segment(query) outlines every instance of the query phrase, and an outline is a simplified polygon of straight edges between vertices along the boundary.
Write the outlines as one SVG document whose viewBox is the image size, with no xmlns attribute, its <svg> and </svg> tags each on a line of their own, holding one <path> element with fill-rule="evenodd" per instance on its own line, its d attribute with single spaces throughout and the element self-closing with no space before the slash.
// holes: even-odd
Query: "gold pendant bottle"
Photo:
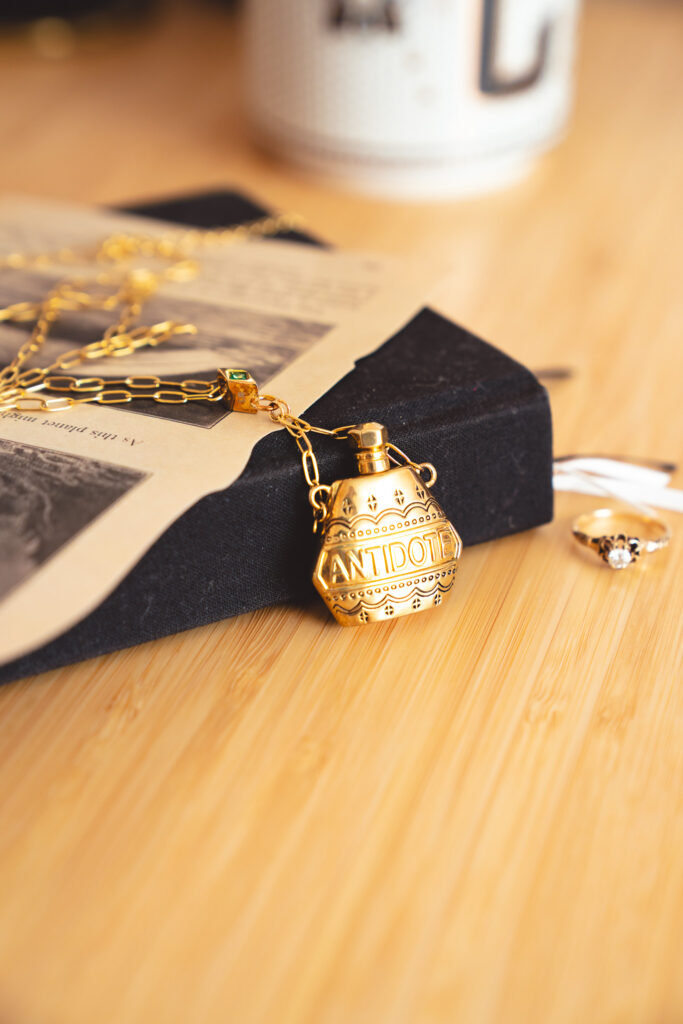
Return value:
<svg viewBox="0 0 683 1024">
<path fill-rule="evenodd" d="M 321 521 L 323 536 L 313 575 L 313 583 L 338 623 L 345 626 L 359 625 L 414 613 L 439 605 L 451 591 L 462 547 L 461 539 L 418 472 L 409 465 L 392 468 L 387 449 L 387 431 L 380 423 L 366 423 L 348 430 L 348 436 L 355 449 L 359 476 L 333 483 L 325 502 L 325 514 Z M 430 466 L 432 485 L 437 472 Z"/>
<path fill-rule="evenodd" d="M 338 623 L 347 627 L 382 621 L 436 607 L 450 594 L 462 549 L 462 540 L 429 490 L 436 479 L 436 469 L 429 463 L 415 463 L 388 441 L 386 427 L 375 422 L 329 429 L 314 426 L 292 412 L 284 401 L 272 395 L 262 395 L 248 370 L 228 369 L 219 371 L 222 400 L 232 412 L 265 412 L 294 438 L 302 457 L 302 466 L 314 515 L 314 533 L 320 528 L 323 535 L 313 575 L 314 585 Z M 320 482 L 318 465 L 309 437 L 310 432 L 348 440 L 354 448 L 359 476 L 341 480 L 328 486 Z M 404 464 L 392 467 L 399 457 Z"/>
</svg>

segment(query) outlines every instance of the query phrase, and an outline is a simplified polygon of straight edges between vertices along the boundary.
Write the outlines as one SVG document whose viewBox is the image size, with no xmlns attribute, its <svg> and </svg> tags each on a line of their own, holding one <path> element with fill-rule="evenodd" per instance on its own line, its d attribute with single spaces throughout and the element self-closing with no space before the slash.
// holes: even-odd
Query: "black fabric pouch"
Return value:
<svg viewBox="0 0 683 1024">
<path fill-rule="evenodd" d="M 376 420 L 388 426 L 391 440 L 417 461 L 432 461 L 439 471 L 434 493 L 467 546 L 543 524 L 553 515 L 551 416 L 547 393 L 530 371 L 489 344 L 427 307 L 402 329 L 363 360 L 304 414 L 312 422 L 331 424 Z M 314 593 L 304 552 L 314 561 L 316 541 L 311 532 L 311 516 L 298 452 L 289 435 L 279 431 L 258 442 L 242 475 L 228 489 L 206 496 L 176 521 L 102 604 L 68 632 L 38 650 L 0 668 L 1 683 L 280 602 L 312 600 Z M 219 192 L 128 208 L 133 212 L 200 227 L 227 226 L 260 217 L 265 211 L 239 193 Z M 315 447 L 323 482 L 354 474 L 353 456 L 343 445 L 321 438 Z M 293 233 L 287 238 L 318 244 L 314 239 Z"/>
</svg>

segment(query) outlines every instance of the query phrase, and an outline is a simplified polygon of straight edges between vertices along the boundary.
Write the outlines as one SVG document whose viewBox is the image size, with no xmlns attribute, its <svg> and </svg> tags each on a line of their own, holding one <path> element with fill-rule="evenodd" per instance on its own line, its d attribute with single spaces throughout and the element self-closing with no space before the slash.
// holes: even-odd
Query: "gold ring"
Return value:
<svg viewBox="0 0 683 1024">
<path fill-rule="evenodd" d="M 653 514 L 636 511 L 619 511 L 608 508 L 601 508 L 589 513 L 585 513 L 577 517 L 572 526 L 573 535 L 578 542 L 594 550 L 611 568 L 619 570 L 634 564 L 641 555 L 654 552 L 667 546 L 671 536 L 669 528 L 665 522 Z M 612 524 L 616 531 L 612 533 L 603 532 L 606 524 Z"/>
</svg>

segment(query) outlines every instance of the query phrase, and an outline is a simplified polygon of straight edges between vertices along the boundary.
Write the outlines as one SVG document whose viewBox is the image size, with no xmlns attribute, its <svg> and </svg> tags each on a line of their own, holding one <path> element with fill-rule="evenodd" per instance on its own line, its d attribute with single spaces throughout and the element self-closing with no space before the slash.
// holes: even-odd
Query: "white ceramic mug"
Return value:
<svg viewBox="0 0 683 1024">
<path fill-rule="evenodd" d="M 261 138 L 291 160 L 363 190 L 387 195 L 440 196 L 490 189 L 522 177 L 539 154 L 551 146 L 563 132 L 570 106 L 573 52 L 579 0 L 247 0 L 248 90 L 252 120 Z"/>
</svg>

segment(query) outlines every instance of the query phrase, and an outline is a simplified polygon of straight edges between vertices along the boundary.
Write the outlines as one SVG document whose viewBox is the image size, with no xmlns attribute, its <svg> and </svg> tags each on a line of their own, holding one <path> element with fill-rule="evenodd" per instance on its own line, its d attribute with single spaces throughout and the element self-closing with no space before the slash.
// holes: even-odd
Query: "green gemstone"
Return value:
<svg viewBox="0 0 683 1024">
<path fill-rule="evenodd" d="M 230 380 L 248 380 L 250 375 L 245 371 L 243 370 L 230 370 L 228 376 Z"/>
</svg>

